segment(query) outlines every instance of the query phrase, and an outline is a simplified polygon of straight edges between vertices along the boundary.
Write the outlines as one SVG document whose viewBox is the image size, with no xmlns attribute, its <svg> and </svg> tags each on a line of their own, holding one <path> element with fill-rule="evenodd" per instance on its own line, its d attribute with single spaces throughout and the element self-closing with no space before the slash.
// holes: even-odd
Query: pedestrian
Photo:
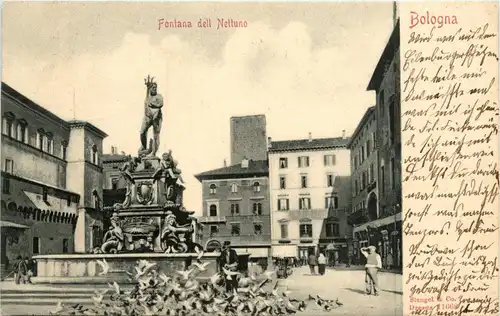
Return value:
<svg viewBox="0 0 500 316">
<path fill-rule="evenodd" d="M 387 269 L 390 270 L 392 268 L 393 264 L 393 257 L 392 250 L 390 250 L 387 256 Z"/>
<path fill-rule="evenodd" d="M 26 267 L 27 273 L 26 271 L 25 278 L 25 283 L 27 283 L 32 284 L 31 279 L 32 275 L 33 277 L 34 271 L 33 273 L 34 267 L 33 269 L 32 261 L 27 257 L 25 257 L 24 262 L 25 260 Z"/>
<path fill-rule="evenodd" d="M 378 296 L 379 289 L 378 288 L 378 272 L 380 268 L 381 270 L 382 265 L 382 261 L 380 255 L 376 251 L 376 247 L 372 245 L 366 248 L 361 248 L 361 252 L 366 259 L 365 272 L 365 279 L 366 291 L 368 295 L 371 295 L 373 291 L 373 295 Z"/>
<path fill-rule="evenodd" d="M 232 292 L 237 290 L 238 285 L 238 281 L 236 275 L 226 276 L 224 272 L 224 269 L 230 272 L 236 272 L 238 265 L 238 257 L 236 251 L 230 247 L 230 241 L 224 241 L 222 250 L 221 255 L 219 261 L 219 267 L 221 272 L 223 273 L 227 292 Z"/>
<path fill-rule="evenodd" d="M 310 269 L 311 275 L 315 275 L 315 267 L 317 264 L 317 260 L 315 254 L 311 252 L 308 258 L 308 262 Z"/>
<path fill-rule="evenodd" d="M 322 252 L 319 254 L 318 261 L 318 271 L 320 275 L 324 275 L 326 270 L 326 258 Z"/>
<path fill-rule="evenodd" d="M 26 263 L 23 259 L 21 255 L 19 255 L 15 264 L 14 265 L 14 279 L 16 284 L 20 284 L 20 283 L 24 284 L 26 279 L 26 275 L 28 271 Z"/>
</svg>

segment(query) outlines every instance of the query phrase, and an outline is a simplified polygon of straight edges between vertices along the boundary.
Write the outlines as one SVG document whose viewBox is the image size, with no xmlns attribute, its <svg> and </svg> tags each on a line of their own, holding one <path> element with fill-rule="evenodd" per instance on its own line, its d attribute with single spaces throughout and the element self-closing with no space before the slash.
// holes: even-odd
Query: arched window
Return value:
<svg viewBox="0 0 500 316">
<path fill-rule="evenodd" d="M 259 193 L 261 189 L 260 187 L 260 183 L 258 182 L 254 182 L 253 187 L 253 189 L 255 193 Z"/>
<path fill-rule="evenodd" d="M 212 204 L 211 206 L 210 204 L 209 211 L 210 216 L 217 216 L 217 206 L 215 204 Z"/>
<path fill-rule="evenodd" d="M 98 150 L 96 145 L 93 145 L 91 148 L 91 161 L 92 163 L 97 165 L 98 163 Z"/>
<path fill-rule="evenodd" d="M 216 194 L 217 188 L 218 187 L 214 184 L 210 184 L 209 189 L 210 194 Z"/>
<path fill-rule="evenodd" d="M 237 193 L 238 191 L 238 185 L 235 183 L 234 182 L 231 186 L 231 192 L 233 193 Z"/>
<path fill-rule="evenodd" d="M 16 132 L 14 124 L 15 117 L 14 113 L 10 112 L 6 112 L 2 118 L 2 133 L 10 137 L 15 137 L 15 132 Z"/>
<path fill-rule="evenodd" d="M 52 133 L 48 132 L 47 134 L 46 132 L 46 143 L 44 147 L 44 150 L 49 153 L 53 155 L 54 151 L 54 144 L 53 137 Z"/>
</svg>

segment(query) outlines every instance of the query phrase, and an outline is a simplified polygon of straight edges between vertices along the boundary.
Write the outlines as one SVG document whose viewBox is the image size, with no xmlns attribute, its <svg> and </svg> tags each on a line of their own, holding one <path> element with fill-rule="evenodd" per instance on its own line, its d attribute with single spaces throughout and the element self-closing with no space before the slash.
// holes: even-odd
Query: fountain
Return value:
<svg viewBox="0 0 500 316">
<path fill-rule="evenodd" d="M 186 269 L 194 258 L 210 263 L 199 277 L 207 277 L 216 272 L 218 253 L 205 253 L 195 239 L 196 219 L 192 216 L 194 212 L 187 211 L 183 205 L 183 193 L 185 188 L 181 175 L 171 151 L 163 154 L 161 158 L 156 157 L 159 143 L 159 134 L 161 126 L 161 108 L 164 102 L 160 95 L 156 93 L 156 84 L 149 76 L 145 81 L 147 92 L 145 105 L 146 113 L 141 130 L 141 147 L 138 152 L 138 157 L 132 157 L 120 168 L 121 174 L 127 183 L 125 200 L 112 206 L 111 226 L 104 236 L 102 245 L 94 249 L 92 254 L 63 254 L 34 256 L 38 265 L 38 276 L 32 280 L 37 283 L 106 283 L 111 282 L 128 283 L 138 260 L 146 260 L 156 263 L 160 270 L 167 274 Z M 154 136 L 146 149 L 146 132 L 152 125 Z"/>
</svg>

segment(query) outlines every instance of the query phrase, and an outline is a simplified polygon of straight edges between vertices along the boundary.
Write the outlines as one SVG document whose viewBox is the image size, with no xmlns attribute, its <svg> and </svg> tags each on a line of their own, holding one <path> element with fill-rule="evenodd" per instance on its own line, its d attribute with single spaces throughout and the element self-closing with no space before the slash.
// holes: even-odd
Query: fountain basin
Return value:
<svg viewBox="0 0 500 316">
<path fill-rule="evenodd" d="M 190 264 L 196 260 L 197 253 L 176 253 L 172 254 L 158 253 L 121 253 L 116 254 L 72 254 L 40 255 L 32 257 L 37 261 L 37 276 L 32 279 L 33 283 L 42 284 L 99 284 L 116 282 L 120 284 L 136 283 L 130 280 L 129 272 L 135 275 L 135 268 L 139 260 L 146 260 L 152 263 L 156 263 L 156 269 L 168 275 L 172 275 L 179 270 L 185 270 Z M 205 253 L 202 259 L 203 263 L 209 262 L 206 270 L 197 274 L 197 279 L 207 279 L 218 271 L 217 260 L 221 254 L 217 253 Z M 106 260 L 109 266 L 109 270 L 107 274 L 101 276 L 102 269 L 97 260 Z"/>
</svg>

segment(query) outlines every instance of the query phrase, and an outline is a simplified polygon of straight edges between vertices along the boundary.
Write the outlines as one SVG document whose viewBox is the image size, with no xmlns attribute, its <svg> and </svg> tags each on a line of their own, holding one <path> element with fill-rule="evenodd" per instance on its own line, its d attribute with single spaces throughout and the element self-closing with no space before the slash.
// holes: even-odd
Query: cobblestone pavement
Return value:
<svg viewBox="0 0 500 316">
<path fill-rule="evenodd" d="M 339 315 L 348 316 L 400 316 L 403 312 L 403 299 L 402 292 L 403 282 L 402 275 L 393 273 L 379 273 L 380 292 L 379 296 L 365 295 L 364 271 L 358 270 L 338 270 L 329 269 L 324 276 L 310 275 L 309 267 L 300 267 L 294 269 L 293 274 L 289 278 L 280 280 L 281 286 L 285 287 L 294 294 L 290 294 L 300 299 L 307 298 L 309 294 L 318 295 L 325 299 L 338 299 L 344 305 L 327 313 L 323 311 L 313 303 L 309 304 L 310 308 L 300 315 L 307 316 Z"/>
</svg>

